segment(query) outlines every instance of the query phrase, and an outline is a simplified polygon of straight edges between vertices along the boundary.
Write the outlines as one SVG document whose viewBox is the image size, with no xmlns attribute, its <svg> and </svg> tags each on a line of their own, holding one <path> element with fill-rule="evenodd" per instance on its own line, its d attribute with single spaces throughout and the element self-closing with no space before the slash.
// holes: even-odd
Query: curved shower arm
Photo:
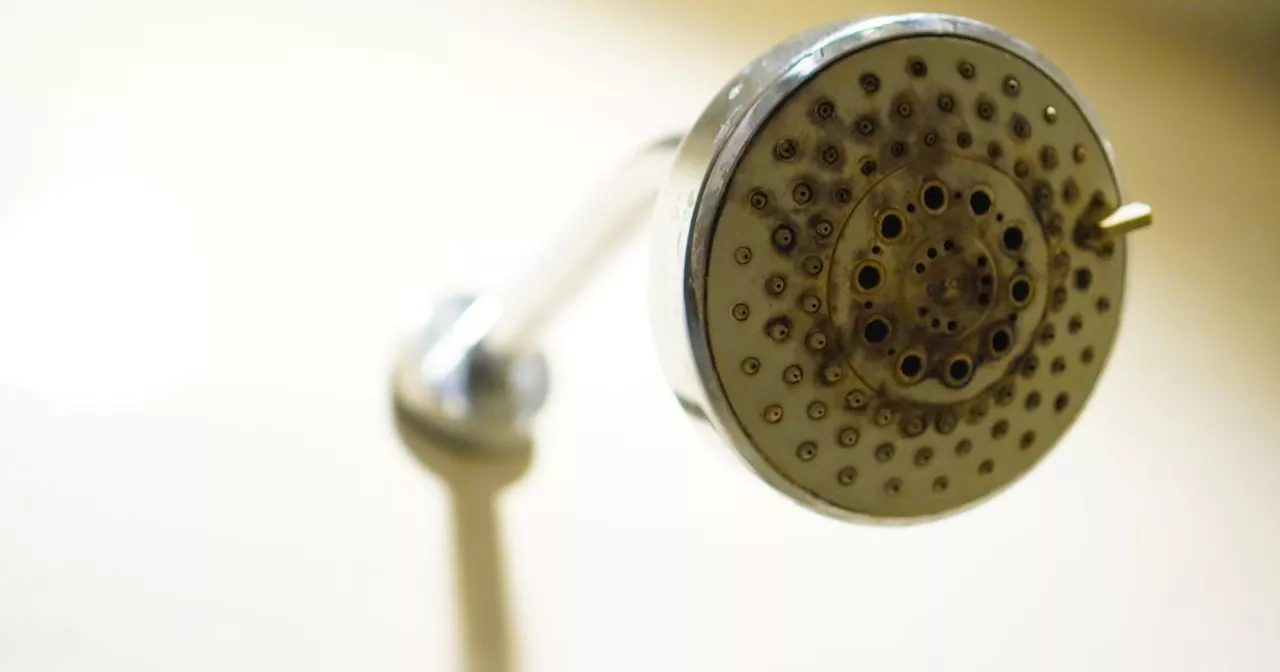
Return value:
<svg viewBox="0 0 1280 672">
<path fill-rule="evenodd" d="M 473 296 L 440 297 L 430 307 L 422 330 L 402 350 L 393 376 L 397 407 L 424 429 L 457 446 L 476 449 L 504 449 L 527 439 L 529 422 L 545 400 L 547 389 L 546 365 L 537 349 L 546 328 L 609 258 L 643 229 L 649 218 L 640 214 L 651 208 L 684 135 L 670 134 L 653 141 L 598 186 L 559 236 L 498 287 Z"/>
<path fill-rule="evenodd" d="M 502 308 L 484 338 L 486 348 L 493 353 L 511 357 L 523 356 L 535 352 L 547 325 L 613 254 L 641 231 L 648 218 L 637 216 L 637 210 L 650 208 L 667 173 L 683 135 L 671 134 L 654 141 L 637 153 L 631 160 L 602 183 L 542 255 L 533 259 L 530 266 L 513 275 L 495 295 L 501 302 Z"/>
</svg>

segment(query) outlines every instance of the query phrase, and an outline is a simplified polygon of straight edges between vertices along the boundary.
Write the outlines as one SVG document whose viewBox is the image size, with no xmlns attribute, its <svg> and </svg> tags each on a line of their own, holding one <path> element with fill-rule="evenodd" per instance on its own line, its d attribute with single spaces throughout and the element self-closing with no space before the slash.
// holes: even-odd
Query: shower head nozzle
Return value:
<svg viewBox="0 0 1280 672">
<path fill-rule="evenodd" d="M 1101 372 L 1117 332 L 1125 265 L 1124 233 L 1150 221 L 1149 209 L 1124 202 L 1110 147 L 1085 104 L 1062 75 L 1030 47 L 985 24 L 950 16 L 917 13 L 820 27 L 783 43 L 742 70 L 715 98 L 682 145 L 657 210 L 653 303 L 656 334 L 668 379 L 687 408 L 709 421 L 767 482 L 806 505 L 843 518 L 904 521 L 928 519 L 982 501 L 1031 469 L 1060 438 L 1081 409 Z"/>
</svg>

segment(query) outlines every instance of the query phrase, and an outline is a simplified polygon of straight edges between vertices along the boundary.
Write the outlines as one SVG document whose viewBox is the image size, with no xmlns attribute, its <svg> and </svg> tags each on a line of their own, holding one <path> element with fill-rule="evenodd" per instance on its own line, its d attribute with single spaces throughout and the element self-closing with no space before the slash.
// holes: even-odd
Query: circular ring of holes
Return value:
<svg viewBox="0 0 1280 672">
<path fill-rule="evenodd" d="M 791 138 L 787 138 L 780 141 L 775 145 L 774 152 L 775 158 L 782 161 L 788 161 L 795 158 L 799 149 L 797 141 Z"/>
<path fill-rule="evenodd" d="M 994 197 L 991 191 L 985 187 L 977 187 L 969 194 L 969 206 L 972 212 L 976 217 L 980 217 L 984 216 L 990 212 L 994 206 Z"/>
<path fill-rule="evenodd" d="M 890 336 L 892 332 L 892 327 L 888 320 L 880 316 L 874 316 L 867 320 L 863 328 L 862 333 L 863 340 L 870 345 L 878 345 L 885 342 Z"/>
<path fill-rule="evenodd" d="M 937 214 L 945 210 L 948 204 L 949 195 L 945 186 L 935 181 L 925 182 L 920 191 L 919 199 L 921 205 L 928 213 Z"/>
<path fill-rule="evenodd" d="M 950 359 L 942 370 L 942 379 L 945 384 L 951 387 L 961 387 L 966 384 L 971 380 L 974 370 L 973 360 L 968 355 L 962 354 L 957 354 Z"/>
<path fill-rule="evenodd" d="M 1025 243 L 1025 236 L 1020 226 L 1014 224 L 1005 228 L 1001 235 L 1001 247 L 1006 253 L 1015 254 L 1021 251 Z"/>
<path fill-rule="evenodd" d="M 913 348 L 903 353 L 899 358 L 895 368 L 899 381 L 905 384 L 911 384 L 921 381 L 927 369 L 927 354 L 922 350 Z"/>
<path fill-rule="evenodd" d="M 990 331 L 987 342 L 989 354 L 994 358 L 999 358 L 1004 356 L 1011 350 L 1013 342 L 1013 331 L 1006 325 L 998 325 Z"/>
<path fill-rule="evenodd" d="M 800 299 L 799 304 L 802 310 L 809 314 L 816 314 L 821 308 L 821 299 L 811 293 L 805 293 Z"/>
<path fill-rule="evenodd" d="M 864 292 L 872 292 L 883 285 L 885 277 L 885 269 L 879 262 L 872 260 L 867 260 L 860 263 L 854 270 L 854 285 L 857 290 Z"/>
<path fill-rule="evenodd" d="M 776 226 L 772 234 L 771 239 L 775 247 L 779 252 L 788 253 L 794 248 L 797 242 L 797 237 L 794 229 L 790 224 L 784 223 Z"/>
<path fill-rule="evenodd" d="M 814 106 L 814 113 L 817 118 L 822 121 L 826 121 L 832 119 L 835 115 L 835 105 L 829 100 L 823 99 L 816 102 Z"/>
<path fill-rule="evenodd" d="M 880 214 L 877 221 L 876 234 L 883 242 L 892 243 L 901 239 L 906 232 L 907 220 L 905 213 L 895 209 L 889 209 Z"/>
<path fill-rule="evenodd" d="M 1027 305 L 1031 300 L 1034 295 L 1034 286 L 1030 277 L 1024 274 L 1020 274 L 1011 279 L 1009 286 L 1009 297 L 1015 306 L 1022 307 Z"/>
<path fill-rule="evenodd" d="M 814 188 L 805 182 L 800 182 L 795 185 L 792 190 L 792 198 L 797 205 L 806 205 L 814 198 Z"/>
</svg>

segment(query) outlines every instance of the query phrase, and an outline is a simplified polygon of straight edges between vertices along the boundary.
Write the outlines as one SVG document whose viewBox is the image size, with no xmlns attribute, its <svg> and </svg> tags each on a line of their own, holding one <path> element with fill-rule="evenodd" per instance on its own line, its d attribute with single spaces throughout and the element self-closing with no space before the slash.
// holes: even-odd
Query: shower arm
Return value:
<svg viewBox="0 0 1280 672">
<path fill-rule="evenodd" d="M 641 149 L 625 164 L 596 186 L 584 205 L 559 233 L 559 237 L 522 272 L 510 277 L 496 296 L 503 306 L 484 337 L 486 349 L 494 354 L 511 358 L 528 355 L 536 352 L 547 325 L 614 253 L 639 234 L 649 219 L 649 211 L 666 176 L 683 135 L 671 134 L 660 138 Z"/>
<path fill-rule="evenodd" d="M 528 440 L 529 423 L 545 401 L 548 383 L 546 364 L 538 350 L 543 334 L 557 315 L 617 251 L 642 231 L 660 188 L 668 174 L 683 134 L 667 134 L 648 144 L 602 182 L 550 244 L 498 287 L 473 296 L 438 296 L 429 307 L 427 319 L 401 351 L 394 372 L 394 395 L 399 409 L 421 428 L 456 447 L 477 451 L 509 449 Z"/>
</svg>

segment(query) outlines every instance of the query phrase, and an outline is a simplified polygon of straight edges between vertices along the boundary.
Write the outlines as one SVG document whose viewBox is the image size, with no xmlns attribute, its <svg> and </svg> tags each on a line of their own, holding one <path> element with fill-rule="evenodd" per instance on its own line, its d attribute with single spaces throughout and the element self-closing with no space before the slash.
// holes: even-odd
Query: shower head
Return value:
<svg viewBox="0 0 1280 672">
<path fill-rule="evenodd" d="M 979 21 L 934 14 L 910 14 L 827 25 L 789 39 L 749 64 L 719 92 L 661 171 L 668 178 L 656 205 L 652 318 L 666 377 L 685 408 L 715 429 L 766 482 L 805 505 L 845 520 L 925 521 L 986 499 L 1030 470 L 1063 435 L 1096 384 L 1116 336 L 1124 282 L 1124 234 L 1151 221 L 1149 207 L 1124 201 L 1110 146 L 1084 103 L 1061 74 L 1032 48 Z M 613 236 L 597 215 L 551 256 L 552 282 L 530 290 L 519 278 L 510 297 L 455 300 L 436 312 L 424 338 L 405 351 L 396 379 L 397 401 L 413 416 L 462 444 L 498 445 L 521 437 L 545 395 L 545 369 L 531 346 L 551 307 L 564 302 L 583 273 Z M 658 173 L 646 180 L 630 174 L 618 184 L 654 186 Z M 627 199 L 601 198 L 610 208 Z"/>
<path fill-rule="evenodd" d="M 673 175 L 658 202 L 652 302 L 657 340 L 669 381 L 687 409 L 707 420 L 768 483 L 806 505 L 840 517 L 882 520 L 923 520 L 982 501 L 1030 470 L 1063 435 L 1097 382 L 1116 336 L 1124 282 L 1125 249 L 1119 234 L 1151 219 L 1144 205 L 1108 220 L 1124 202 L 1111 151 L 1092 115 L 1064 77 L 1032 48 L 985 24 L 949 15 L 901 15 L 822 27 L 785 42 L 746 67 L 714 99 L 678 151 Z"/>
</svg>

